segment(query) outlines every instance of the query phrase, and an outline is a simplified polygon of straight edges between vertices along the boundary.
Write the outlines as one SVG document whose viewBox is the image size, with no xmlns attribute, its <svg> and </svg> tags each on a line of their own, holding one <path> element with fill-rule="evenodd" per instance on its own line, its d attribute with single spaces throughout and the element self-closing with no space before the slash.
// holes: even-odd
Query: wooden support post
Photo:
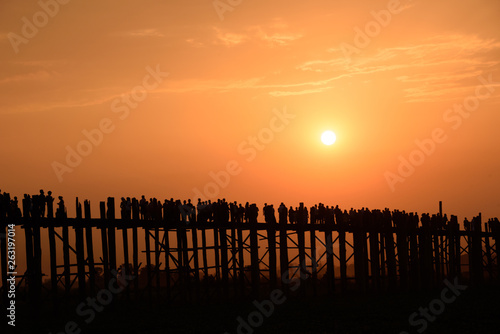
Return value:
<svg viewBox="0 0 500 334">
<path fill-rule="evenodd" d="M 257 222 L 250 222 L 250 234 L 251 268 L 252 294 L 254 298 L 258 299 L 259 297 L 260 274 L 259 263 L 259 250 L 257 230 L 258 226 L 257 227 Z"/>
<path fill-rule="evenodd" d="M 36 217 L 32 218 L 33 228 L 33 261 L 34 268 L 33 266 L 34 289 L 34 293 L 35 299 L 38 303 L 41 299 L 42 287 L 43 283 L 42 266 L 42 254 L 41 241 L 40 228 L 41 216 Z"/>
<path fill-rule="evenodd" d="M 287 234 L 288 231 L 286 222 L 281 222 L 280 225 L 279 247 L 280 249 L 280 268 L 281 282 L 281 286 L 286 295 L 290 294 L 289 293 L 289 285 L 288 283 L 290 278 L 289 269 L 288 248 L 287 243 L 288 239 Z"/>
<path fill-rule="evenodd" d="M 25 213 L 23 219 L 23 227 L 25 231 L 26 262 L 27 267 L 26 270 L 26 281 L 28 289 L 28 296 L 30 301 L 33 301 L 35 293 L 34 284 L 34 261 L 33 238 L 32 225 L 28 215 L 30 209 L 25 206 L 25 201 L 23 201 L 23 213 Z"/>
<path fill-rule="evenodd" d="M 0 237 L 0 261 L 1 265 L 2 285 L 2 299 L 7 305 L 8 296 L 7 279 L 11 277 L 7 273 L 12 271 L 8 269 L 8 264 L 7 266 L 8 260 L 8 233 L 7 222 L 4 216 L 3 217 L 3 212 L 0 211 L 0 234 L 3 234 Z"/>
<path fill-rule="evenodd" d="M 299 256 L 299 268 L 300 280 L 299 285 L 300 283 L 299 289 L 301 297 L 306 297 L 306 280 L 308 276 L 307 272 L 307 268 L 305 250 L 305 221 L 302 225 L 300 222 L 297 226 L 297 241 Z"/>
<path fill-rule="evenodd" d="M 276 224 L 268 224 L 267 233 L 268 244 L 269 266 L 269 271 L 270 287 L 273 291 L 277 286 L 277 269 L 276 246 Z"/>
<path fill-rule="evenodd" d="M 239 224 L 235 221 L 231 221 L 231 248 L 232 264 L 231 262 L 232 268 L 232 275 L 233 291 L 233 295 L 235 299 L 237 298 L 239 290 L 238 283 L 238 257 L 237 234 L 235 226 L 237 224 Z"/>
<path fill-rule="evenodd" d="M 160 242 L 159 229 L 158 222 L 157 220 L 153 220 L 154 226 L 155 224 L 154 231 L 154 246 L 155 262 L 154 273 L 156 281 L 155 283 L 156 287 L 156 297 L 159 298 L 160 296 L 161 288 L 160 267 L 161 256 L 160 247 Z"/>
<path fill-rule="evenodd" d="M 450 219 L 449 223 L 447 227 L 448 252 L 448 273 L 447 278 L 452 279 L 457 275 L 456 260 L 456 254 L 455 249 L 458 236 L 456 235 L 455 231 L 458 224 L 457 217 L 452 215 Z"/>
<path fill-rule="evenodd" d="M 488 282 L 492 282 L 493 272 L 493 266 L 491 254 L 490 237 L 490 232 L 488 227 L 488 223 L 484 223 L 485 229 L 485 242 L 486 262 L 486 267 L 488 275 Z"/>
<path fill-rule="evenodd" d="M 86 295 L 86 278 L 85 267 L 84 244 L 83 221 L 81 204 L 76 197 L 77 219 L 74 227 L 75 233 L 76 253 L 77 263 L 77 267 L 78 287 L 80 298 L 84 299 Z"/>
<path fill-rule="evenodd" d="M 131 275 L 132 273 L 130 269 L 131 269 L 129 257 L 128 231 L 128 226 L 122 226 L 122 242 L 123 246 L 124 262 L 124 268 L 122 268 L 122 274 L 127 275 Z M 130 298 L 130 285 L 127 285 L 125 289 L 126 294 L 127 298 Z M 130 221 L 128 216 L 126 219 L 121 221 L 123 223 L 128 224 Z"/>
<path fill-rule="evenodd" d="M 418 216 L 411 214 L 411 225 L 409 229 L 410 257 L 410 265 L 409 269 L 410 283 L 411 289 L 415 290 L 419 289 L 420 275 L 419 264 L 418 243 L 417 238 Z"/>
<path fill-rule="evenodd" d="M 238 230 L 237 228 L 238 244 L 238 261 L 239 267 L 238 274 L 238 278 L 240 294 L 242 297 L 245 296 L 245 274 L 244 257 L 245 245 L 244 245 L 242 225 L 239 225 Z"/>
<path fill-rule="evenodd" d="M 374 291 L 379 291 L 381 287 L 380 274 L 380 268 L 379 245 L 379 238 L 378 240 L 379 232 L 371 213 L 370 215 L 369 226 L 368 225 L 369 231 L 369 236 L 370 258 L 371 282 L 371 286 Z"/>
<path fill-rule="evenodd" d="M 167 300 L 171 300 L 171 282 L 170 261 L 170 247 L 169 232 L 169 228 L 167 223 L 165 221 L 164 234 L 164 247 L 165 255 L 164 253 L 165 259 L 165 273 L 167 296 Z"/>
<path fill-rule="evenodd" d="M 102 251 L 102 262 L 104 275 L 104 279 L 105 287 L 107 287 L 109 283 L 110 277 L 109 261 L 108 238 L 107 234 L 106 211 L 106 203 L 101 201 L 100 204 L 100 217 L 101 221 L 98 227 L 101 229 Z"/>
<path fill-rule="evenodd" d="M 456 274 L 460 279 L 462 276 L 461 247 L 462 234 L 460 230 L 459 224 L 457 222 L 457 224 L 454 231 L 455 237 L 455 254 L 456 270 Z"/>
<path fill-rule="evenodd" d="M 325 226 L 325 242 L 326 248 L 325 253 L 326 251 L 326 274 L 327 280 L 328 292 L 333 293 L 335 290 L 335 276 L 334 257 L 333 244 L 332 231 L 332 227 L 328 222 Z"/>
<path fill-rule="evenodd" d="M 217 286 L 219 286 L 220 276 L 220 262 L 219 241 L 219 235 L 218 230 L 216 226 L 216 222 L 214 222 L 213 225 L 214 246 L 214 253 L 215 265 L 216 275 L 215 275 L 217 282 Z"/>
<path fill-rule="evenodd" d="M 70 298 L 71 282 L 71 271 L 70 256 L 69 233 L 69 229 L 67 220 L 62 222 L 64 224 L 62 228 L 63 248 L 64 276 L 65 292 L 66 298 Z"/>
<path fill-rule="evenodd" d="M 434 273 L 434 285 L 439 286 L 442 280 L 441 263 L 441 254 L 439 240 L 439 232 L 437 224 L 438 224 L 438 217 L 434 217 L 434 218 L 431 222 L 433 246 L 433 257 L 434 267 L 433 265 Z"/>
<path fill-rule="evenodd" d="M 431 219 L 427 214 L 423 214 L 421 219 L 422 225 L 419 236 L 420 256 L 421 283 L 423 288 L 426 290 L 430 289 L 433 285 L 434 281 L 434 277 L 432 247 Z"/>
<path fill-rule="evenodd" d="M 388 282 L 389 290 L 394 290 L 397 285 L 397 275 L 396 258 L 394 244 L 394 240 L 392 222 L 392 216 L 390 211 L 386 210 L 384 213 L 383 222 L 384 236 L 386 256 L 387 266 Z"/>
<path fill-rule="evenodd" d="M 310 253 L 311 261 L 311 280 L 310 282 L 312 286 L 313 296 L 317 296 L 318 272 L 317 274 L 318 268 L 319 270 L 316 255 L 316 231 L 313 229 L 314 225 L 309 225 L 310 229 L 310 249 L 311 255 Z"/>
<path fill-rule="evenodd" d="M 204 225 L 201 229 L 202 237 L 202 249 L 203 269 L 203 274 L 204 274 L 203 278 L 206 296 L 208 296 L 209 290 L 209 278 L 207 250 L 206 232 L 206 228 Z"/>
<path fill-rule="evenodd" d="M 150 230 L 148 226 L 146 221 L 145 223 L 144 231 L 145 235 L 146 259 L 146 263 L 147 285 L 147 291 L 149 300 L 153 299 L 152 298 L 152 283 L 151 262 L 151 256 L 150 235 Z"/>
<path fill-rule="evenodd" d="M 95 272 L 95 268 L 93 248 L 93 241 L 92 226 L 90 226 L 91 222 L 91 211 L 90 202 L 85 199 L 84 204 L 85 230 L 86 248 L 87 246 L 87 261 L 88 265 L 89 277 L 90 295 L 95 295 L 96 291 Z"/>
<path fill-rule="evenodd" d="M 132 235 L 133 260 L 134 286 L 134 293 L 136 298 L 138 298 L 139 288 L 139 263 L 138 258 L 139 254 L 138 245 L 138 230 L 137 226 L 141 223 L 140 220 L 139 203 L 136 198 L 132 198 L 132 218 L 133 222 Z M 168 249 L 167 252 L 168 255 Z"/>
<path fill-rule="evenodd" d="M 200 271 L 199 264 L 199 260 L 198 239 L 198 231 L 197 229 L 194 225 L 191 230 L 192 236 L 191 234 L 192 239 L 193 255 L 194 269 L 193 274 L 194 272 L 195 290 L 195 295 L 197 300 L 201 299 L 200 298 L 200 284 L 199 269 Z M 191 224 L 195 224 L 195 222 L 191 222 Z"/>
<path fill-rule="evenodd" d="M 364 213 L 353 213 L 353 224 L 352 228 L 353 232 L 354 261 L 355 277 L 356 286 L 359 291 L 363 292 L 366 290 L 367 278 L 367 274 L 365 269 L 367 265 L 365 254 L 366 246 L 366 233 L 364 230 L 362 215 Z"/>
<path fill-rule="evenodd" d="M 471 279 L 472 284 L 476 287 L 484 283 L 483 269 L 482 241 L 481 231 L 482 227 L 481 214 L 472 220 L 471 225 L 470 237 L 469 260 L 469 268 Z"/>
<path fill-rule="evenodd" d="M 224 297 L 228 298 L 229 292 L 229 267 L 227 243 L 227 232 L 226 227 L 223 223 L 219 228 L 220 238 L 220 242 L 221 262 L 222 282 Z"/>
<path fill-rule="evenodd" d="M 56 311 L 58 307 L 59 302 L 58 293 L 58 286 L 57 263 L 57 255 L 55 235 L 54 224 L 53 220 L 48 227 L 49 248 L 50 258 L 50 266 L 51 292 L 52 294 L 54 311 Z"/>
<path fill-rule="evenodd" d="M 115 202 L 113 197 L 108 197 L 107 204 L 108 234 L 109 259 L 110 270 L 116 271 L 117 267 L 116 258 L 116 246 L 115 223 Z"/>
<path fill-rule="evenodd" d="M 347 290 L 347 262 L 346 239 L 346 232 L 344 224 L 343 224 L 339 226 L 339 254 L 340 272 L 341 288 L 342 292 L 346 292 Z"/>
<path fill-rule="evenodd" d="M 409 261 L 408 238 L 408 226 L 407 215 L 400 212 L 398 212 L 393 215 L 396 228 L 397 246 L 399 267 L 400 287 L 403 291 L 408 289 L 408 269 Z"/>
</svg>

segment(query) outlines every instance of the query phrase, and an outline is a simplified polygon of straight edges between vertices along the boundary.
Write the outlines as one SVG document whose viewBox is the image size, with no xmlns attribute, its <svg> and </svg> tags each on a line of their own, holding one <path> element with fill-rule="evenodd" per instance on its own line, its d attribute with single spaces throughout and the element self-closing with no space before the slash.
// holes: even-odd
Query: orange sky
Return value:
<svg viewBox="0 0 500 334">
<path fill-rule="evenodd" d="M 198 190 L 206 195 L 205 189 L 231 200 L 293 205 L 303 201 L 308 205 L 320 202 L 348 208 L 398 208 L 421 212 L 435 212 L 441 199 L 446 212 L 469 217 L 481 211 L 485 217 L 500 216 L 499 137 L 498 133 L 500 92 L 500 3 L 494 0 L 436 1 L 262 1 L 230 1 L 197 1 L 92 1 L 44 0 L 37 2 L 6 0 L 0 2 L 0 189 L 21 197 L 24 192 L 35 193 L 42 187 L 64 197 L 72 205 L 75 196 L 91 200 L 97 216 L 97 202 L 109 196 L 124 196 L 196 199 Z M 328 128 L 336 132 L 338 142 L 329 147 L 320 144 L 321 133 Z M 92 152 L 67 165 L 67 148 Z M 229 162 L 231 171 L 215 188 L 211 174 L 226 170 Z M 400 174 L 400 157 L 414 161 L 418 166 Z M 416 141 L 427 142 L 428 154 L 419 153 Z M 94 144 L 87 142 L 83 130 L 94 133 Z M 434 131 L 441 132 L 434 144 L 428 144 Z M 290 118 L 278 119 L 277 114 L 288 114 Z M 101 138 L 95 130 L 102 126 Z"/>
</svg>

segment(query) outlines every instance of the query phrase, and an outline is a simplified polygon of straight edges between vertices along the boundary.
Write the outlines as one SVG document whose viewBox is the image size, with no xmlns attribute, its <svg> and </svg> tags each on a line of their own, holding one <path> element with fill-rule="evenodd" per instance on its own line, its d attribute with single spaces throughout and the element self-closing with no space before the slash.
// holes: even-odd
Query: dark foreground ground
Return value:
<svg viewBox="0 0 500 334">
<path fill-rule="evenodd" d="M 28 318 L 23 307 L 19 306 L 15 331 L 10 327 L 2 333 L 119 333 L 123 334 L 134 333 L 234 333 L 397 333 L 404 331 L 411 333 L 419 333 L 417 329 L 423 329 L 423 319 L 417 316 L 416 321 L 421 320 L 417 326 L 411 326 L 408 321 L 411 314 L 419 311 L 419 307 L 428 307 L 433 300 L 441 298 L 441 290 L 426 292 L 399 293 L 378 295 L 372 294 L 363 296 L 356 294 L 329 297 L 307 298 L 307 300 L 289 299 L 277 306 L 269 317 L 264 317 L 263 325 L 238 329 L 238 316 L 246 320 L 252 313 L 257 324 L 260 319 L 251 300 L 230 303 L 206 302 L 201 305 L 167 305 L 159 302 L 149 305 L 144 302 L 131 302 L 116 300 L 114 304 L 105 307 L 103 311 L 96 314 L 95 319 L 88 324 L 76 312 L 76 305 L 65 308 L 56 315 L 51 314 L 51 307 L 45 307 L 38 325 L 32 318 Z M 446 305 L 444 311 L 432 321 L 428 321 L 424 333 L 500 333 L 500 292 L 499 288 L 477 289 L 468 288 L 453 302 Z M 65 331 L 64 326 L 70 321 L 74 321 L 79 327 Z"/>
</svg>

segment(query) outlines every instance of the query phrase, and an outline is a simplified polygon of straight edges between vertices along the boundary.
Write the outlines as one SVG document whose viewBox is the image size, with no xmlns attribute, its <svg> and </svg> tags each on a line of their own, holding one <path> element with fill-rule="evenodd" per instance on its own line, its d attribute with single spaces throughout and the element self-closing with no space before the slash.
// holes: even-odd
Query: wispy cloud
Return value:
<svg viewBox="0 0 500 334">
<path fill-rule="evenodd" d="M 0 85 L 16 83 L 21 83 L 29 81 L 41 81 L 48 80 L 54 77 L 55 73 L 44 70 L 40 70 L 38 71 L 21 74 L 14 75 L 0 80 Z"/>
<path fill-rule="evenodd" d="M 244 41 L 248 39 L 248 37 L 242 34 L 233 33 L 229 32 L 226 32 L 221 29 L 214 27 L 215 35 L 215 40 L 214 44 L 221 44 L 227 47 L 232 47 L 243 43 Z"/>
<path fill-rule="evenodd" d="M 166 36 L 157 29 L 151 28 L 149 29 L 141 29 L 129 31 L 126 31 L 117 33 L 117 35 L 122 36 L 135 38 L 148 37 L 162 37 Z"/>
<path fill-rule="evenodd" d="M 297 69 L 323 75 L 335 73 L 335 77 L 321 79 L 329 84 L 333 78 L 340 79 L 339 73 L 345 73 L 351 76 L 368 75 L 380 72 L 394 72 L 395 79 L 401 82 L 408 102 L 432 101 L 446 99 L 452 99 L 462 94 L 473 86 L 468 82 L 490 69 L 500 64 L 498 53 L 500 49 L 500 42 L 492 39 L 483 39 L 473 35 L 441 35 L 426 40 L 419 44 L 405 45 L 379 49 L 374 54 L 356 58 L 350 65 L 343 56 L 341 50 L 337 48 L 331 48 L 326 51 L 334 56 L 326 59 L 308 61 L 298 65 Z M 497 52 L 496 56 L 491 53 Z"/>
</svg>

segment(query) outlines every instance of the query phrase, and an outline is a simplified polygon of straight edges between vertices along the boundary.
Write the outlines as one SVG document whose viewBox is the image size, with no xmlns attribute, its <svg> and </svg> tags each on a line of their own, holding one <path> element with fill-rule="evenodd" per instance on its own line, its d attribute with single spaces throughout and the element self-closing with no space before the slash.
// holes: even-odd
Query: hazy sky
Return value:
<svg viewBox="0 0 500 334">
<path fill-rule="evenodd" d="M 400 208 L 408 211 L 435 212 L 441 199 L 446 212 L 470 217 L 480 211 L 487 217 L 500 216 L 499 136 L 500 78 L 500 2 L 495 0 L 333 1 L 194 0 L 102 1 L 51 0 L 33 1 L 1 0 L 0 5 L 0 189 L 18 196 L 45 188 L 73 203 L 74 197 L 89 198 L 94 205 L 108 196 L 138 196 L 187 199 L 223 197 L 235 201 L 295 205 L 304 200 L 308 206 L 318 202 L 349 208 Z M 330 129 L 337 133 L 337 142 L 330 147 L 320 143 L 321 132 Z"/>
</svg>

